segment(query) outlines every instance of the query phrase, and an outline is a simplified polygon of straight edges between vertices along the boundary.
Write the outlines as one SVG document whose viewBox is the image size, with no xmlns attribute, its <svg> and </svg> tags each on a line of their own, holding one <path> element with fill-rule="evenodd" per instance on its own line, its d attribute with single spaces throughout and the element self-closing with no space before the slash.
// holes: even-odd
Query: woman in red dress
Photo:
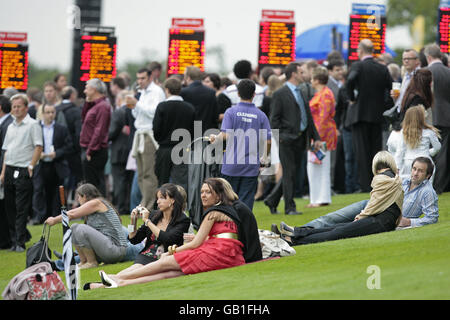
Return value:
<svg viewBox="0 0 450 320">
<path fill-rule="evenodd" d="M 205 180 L 201 190 L 201 198 L 204 211 L 203 219 L 197 234 L 192 241 L 179 247 L 171 246 L 168 252 L 163 254 L 159 260 L 135 269 L 115 275 L 108 275 L 103 271 L 99 271 L 104 286 L 113 287 L 144 283 L 183 275 L 209 271 L 242 265 L 245 261 L 243 255 L 243 244 L 238 239 L 238 225 L 240 221 L 239 217 L 231 206 L 233 199 L 230 199 L 220 178 L 210 178 Z M 220 211 L 215 210 L 215 206 L 227 206 L 232 209 Z"/>
</svg>

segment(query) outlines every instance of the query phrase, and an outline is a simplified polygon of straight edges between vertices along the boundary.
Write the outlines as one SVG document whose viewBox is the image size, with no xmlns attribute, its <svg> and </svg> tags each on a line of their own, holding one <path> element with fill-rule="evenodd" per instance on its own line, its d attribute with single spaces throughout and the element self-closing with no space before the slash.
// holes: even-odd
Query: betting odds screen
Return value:
<svg viewBox="0 0 450 320">
<path fill-rule="evenodd" d="M 27 39 L 27 33 L 0 32 L 0 94 L 5 89 L 9 87 L 13 87 L 22 92 L 26 91 L 28 87 L 28 44 L 25 43 Z"/>
<path fill-rule="evenodd" d="M 80 75 L 77 87 L 80 92 L 83 92 L 86 81 L 95 78 L 99 79 L 108 84 L 116 75 L 117 71 L 116 66 L 117 44 L 117 40 L 113 33 L 101 32 L 103 30 L 97 29 L 93 32 L 85 31 L 81 36 L 81 45 L 79 71 L 79 75 Z"/>
<path fill-rule="evenodd" d="M 441 7 L 440 9 L 439 7 L 438 26 L 438 44 L 440 47 L 442 52 L 446 53 L 450 53 L 450 36 L 449 38 L 450 32 L 450 7 Z"/>
<path fill-rule="evenodd" d="M 295 60 L 295 30 L 294 11 L 274 10 L 262 10 L 262 18 L 260 22 L 258 60 L 258 69 L 260 70 L 266 66 L 278 67 L 282 67 Z"/>
<path fill-rule="evenodd" d="M 348 65 L 359 59 L 357 52 L 357 49 L 360 41 L 364 39 L 370 39 L 374 46 L 374 56 L 378 56 L 385 52 L 386 19 L 385 15 L 378 15 L 366 13 L 363 11 L 360 12 L 356 11 L 351 14 L 350 17 L 348 61 Z"/>
<path fill-rule="evenodd" d="M 167 75 L 184 74 L 185 68 L 192 65 L 197 67 L 204 71 L 205 43 L 205 32 L 203 23 L 203 19 L 179 18 L 172 18 L 172 25 L 169 31 L 169 46 Z"/>
</svg>

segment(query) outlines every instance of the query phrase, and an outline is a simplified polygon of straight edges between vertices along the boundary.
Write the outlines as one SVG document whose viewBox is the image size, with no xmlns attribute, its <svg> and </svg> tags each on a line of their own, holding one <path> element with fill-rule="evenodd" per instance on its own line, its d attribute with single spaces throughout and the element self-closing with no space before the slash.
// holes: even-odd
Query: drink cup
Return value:
<svg viewBox="0 0 450 320">
<path fill-rule="evenodd" d="M 401 83 L 399 82 L 393 82 L 392 87 L 393 92 L 396 98 L 398 98 L 400 94 Z"/>
</svg>

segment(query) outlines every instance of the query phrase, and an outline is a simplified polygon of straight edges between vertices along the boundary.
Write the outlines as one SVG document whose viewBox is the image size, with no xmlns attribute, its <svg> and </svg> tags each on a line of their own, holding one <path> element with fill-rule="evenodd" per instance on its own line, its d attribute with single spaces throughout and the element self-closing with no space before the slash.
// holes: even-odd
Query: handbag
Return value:
<svg viewBox="0 0 450 320">
<path fill-rule="evenodd" d="M 383 116 L 385 117 L 388 122 L 389 123 L 391 124 L 399 120 L 399 114 L 397 111 L 397 106 L 394 105 L 393 107 L 383 112 Z"/>
<path fill-rule="evenodd" d="M 278 257 L 291 256 L 296 254 L 296 250 L 288 244 L 285 240 L 281 239 L 279 235 L 272 232 L 268 230 L 258 229 L 260 242 L 261 243 L 262 257 L 264 259 L 272 257 Z"/>
<path fill-rule="evenodd" d="M 50 226 L 44 223 L 42 234 L 40 240 L 32 245 L 28 250 L 27 248 L 26 257 L 26 268 L 38 263 L 45 262 L 51 262 L 51 251 L 48 246 L 48 242 L 50 235 Z M 47 228 L 47 233 L 45 232 Z"/>
<path fill-rule="evenodd" d="M 33 265 L 13 277 L 4 290 L 2 296 L 4 300 L 44 300 L 67 299 L 67 293 L 64 284 L 58 274 L 52 271 L 51 265 L 46 262 Z"/>
<path fill-rule="evenodd" d="M 37 273 L 29 277 L 26 281 L 29 289 L 27 297 L 27 300 L 67 300 L 67 293 L 64 284 L 62 280 L 56 271 L 51 272 L 43 273 Z"/>
</svg>

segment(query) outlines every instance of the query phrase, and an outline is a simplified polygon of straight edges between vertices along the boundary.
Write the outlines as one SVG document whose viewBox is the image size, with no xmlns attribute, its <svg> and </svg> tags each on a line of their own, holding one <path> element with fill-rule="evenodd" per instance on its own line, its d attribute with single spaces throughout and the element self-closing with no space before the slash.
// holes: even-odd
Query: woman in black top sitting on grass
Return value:
<svg viewBox="0 0 450 320">
<path fill-rule="evenodd" d="M 370 199 L 366 207 L 356 216 L 354 221 L 349 223 L 343 223 L 332 227 L 315 229 L 305 227 L 295 228 L 282 224 L 280 232 L 283 238 L 292 246 L 296 245 L 314 243 L 368 235 L 395 230 L 401 218 L 401 210 L 403 202 L 403 193 L 402 184 L 394 158 L 388 151 L 380 151 L 375 156 L 372 163 L 372 169 L 374 176 L 371 184 L 372 190 L 370 194 Z"/>
<path fill-rule="evenodd" d="M 163 185 L 158 189 L 156 194 L 158 209 L 150 213 L 145 207 L 141 209 L 142 218 L 144 223 L 139 229 L 128 234 L 128 240 L 133 244 L 137 244 L 141 242 L 145 239 L 146 241 L 145 246 L 137 256 L 134 264 L 118 273 L 120 275 L 143 266 L 159 259 L 161 254 L 168 251 L 168 247 L 174 244 L 181 246 L 183 243 L 183 233 L 187 233 L 190 225 L 190 219 L 183 213 L 185 200 L 179 190 L 180 187 L 172 183 L 168 183 Z M 102 283 L 88 283 L 83 287 L 86 290 L 103 287 Z M 133 209 L 131 215 L 137 218 L 139 214 L 138 209 Z"/>
</svg>

